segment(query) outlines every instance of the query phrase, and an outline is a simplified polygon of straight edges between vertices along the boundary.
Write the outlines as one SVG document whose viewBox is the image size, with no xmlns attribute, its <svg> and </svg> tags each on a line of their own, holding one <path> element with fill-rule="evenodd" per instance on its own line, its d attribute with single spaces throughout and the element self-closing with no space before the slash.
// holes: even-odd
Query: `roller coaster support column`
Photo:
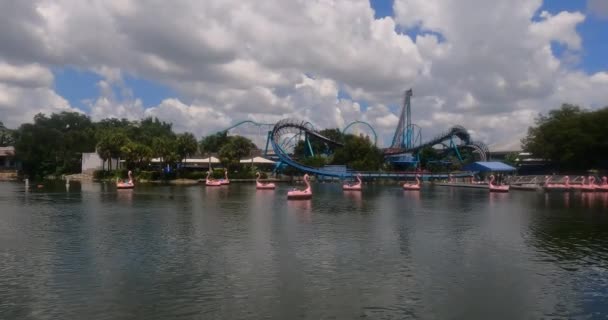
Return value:
<svg viewBox="0 0 608 320">
<path fill-rule="evenodd" d="M 411 125 L 411 124 L 407 127 L 406 131 L 406 135 L 405 139 L 406 143 L 406 147 L 407 149 L 411 149 L 413 145 L 413 129 Z M 409 114 L 409 108 L 408 110 L 408 116 Z"/>
<path fill-rule="evenodd" d="M 272 135 L 272 131 L 268 131 L 267 133 L 267 137 L 264 152 L 264 156 L 268 156 L 268 146 L 269 146 Z"/>
<path fill-rule="evenodd" d="M 309 140 L 308 136 L 309 135 L 305 133 L 305 142 L 307 146 L 310 153 L 311 157 L 314 157 L 314 153 Z"/>
<path fill-rule="evenodd" d="M 274 173 L 272 174 L 276 174 L 280 171 L 282 164 L 283 166 L 283 164 L 280 160 L 275 163 L 275 166 L 272 172 Z"/>
<path fill-rule="evenodd" d="M 450 146 L 452 149 L 453 147 L 458 158 L 461 163 L 463 162 L 463 160 L 460 153 L 458 149 L 458 146 L 454 143 L 453 138 L 453 136 L 451 136 L 450 139 Z"/>
</svg>

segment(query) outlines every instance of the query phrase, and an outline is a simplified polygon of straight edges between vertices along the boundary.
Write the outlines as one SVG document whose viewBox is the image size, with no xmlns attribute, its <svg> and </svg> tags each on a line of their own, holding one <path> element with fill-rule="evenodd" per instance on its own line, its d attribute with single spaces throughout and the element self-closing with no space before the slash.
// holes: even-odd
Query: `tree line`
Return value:
<svg viewBox="0 0 608 320">
<path fill-rule="evenodd" d="M 173 133 L 172 125 L 154 118 L 147 118 L 140 121 L 130 121 L 126 119 L 104 119 L 95 123 L 86 115 L 75 112 L 62 112 L 49 115 L 37 114 L 31 123 L 25 123 L 15 130 L 10 130 L 10 144 L 14 145 L 17 159 L 21 162 L 23 172 L 28 176 L 40 178 L 49 175 L 56 175 L 80 172 L 82 153 L 89 152 L 97 152 L 104 163 L 104 169 L 113 170 L 111 159 L 121 159 L 125 161 L 125 166 L 130 169 L 143 169 L 149 165 L 152 158 L 160 158 L 163 164 L 175 165 L 198 151 L 198 142 L 192 133 Z M 4 134 L 0 134 L 0 143 L 5 141 Z"/>
<path fill-rule="evenodd" d="M 158 158 L 162 167 L 176 168 L 187 159 L 197 155 L 216 155 L 224 167 L 234 172 L 241 168 L 240 159 L 251 156 L 256 147 L 252 141 L 242 136 L 228 136 L 225 131 L 208 135 L 198 141 L 192 133 L 175 133 L 171 124 L 155 118 L 148 118 L 138 121 L 110 118 L 94 122 L 85 114 L 74 112 L 62 112 L 49 115 L 41 114 L 34 116 L 32 123 L 26 123 L 11 131 L 0 123 L 0 145 L 15 145 L 17 160 L 21 161 L 23 173 L 33 178 L 41 178 L 51 175 L 67 174 L 80 172 L 82 153 L 97 152 L 103 162 L 103 169 L 109 171 L 117 169 L 110 159 L 121 159 L 127 169 L 147 170 L 153 158 Z M 320 132 L 330 138 L 344 143 L 344 147 L 326 153 L 328 147 L 321 142 L 312 140 L 312 147 L 316 156 L 312 157 L 304 152 L 304 142 L 300 142 L 295 149 L 296 156 L 303 162 L 319 166 L 327 164 L 345 164 L 356 170 L 377 170 L 383 165 L 382 152 L 367 139 L 351 135 L 344 135 L 337 129 L 328 129 Z"/>
<path fill-rule="evenodd" d="M 226 169 L 236 170 L 240 168 L 240 159 L 251 156 L 256 147 L 251 140 L 240 136 L 228 136 L 226 132 L 220 132 L 203 137 L 199 142 L 192 133 L 175 133 L 171 124 L 155 118 L 148 118 L 138 121 L 111 118 L 95 122 L 80 112 L 62 112 L 49 115 L 39 114 L 34 117 L 32 123 L 26 123 L 14 130 L 8 129 L 0 121 L 0 146 L 15 146 L 17 159 L 21 162 L 23 172 L 30 177 L 41 177 L 80 172 L 82 152 L 97 152 L 104 163 L 104 169 L 113 170 L 110 159 L 123 159 L 127 168 L 144 170 L 149 167 L 151 159 L 159 158 L 163 167 L 177 167 L 188 158 L 198 154 L 216 154 Z M 608 141 L 605 136 L 608 125 L 608 107 L 593 111 L 566 104 L 544 115 L 539 115 L 522 140 L 523 150 L 553 163 L 558 170 L 573 170 L 608 169 Z M 294 148 L 294 157 L 305 164 L 316 167 L 331 164 L 346 165 L 355 170 L 367 171 L 390 170 L 383 158 L 382 153 L 368 138 L 343 133 L 338 129 L 326 129 L 319 132 L 324 136 L 342 143 L 342 147 L 335 148 L 317 140 L 299 141 Z M 422 168 L 431 168 L 441 156 L 433 149 L 426 149 L 421 152 Z"/>
<path fill-rule="evenodd" d="M 587 110 L 575 105 L 565 104 L 560 108 L 550 111 L 546 115 L 540 114 L 535 120 L 535 125 L 529 128 L 526 137 L 522 139 L 523 150 L 532 153 L 534 157 L 541 158 L 551 162 L 558 171 L 575 171 L 595 169 L 608 169 L 608 140 L 606 136 L 608 128 L 608 107 L 595 110 Z"/>
</svg>

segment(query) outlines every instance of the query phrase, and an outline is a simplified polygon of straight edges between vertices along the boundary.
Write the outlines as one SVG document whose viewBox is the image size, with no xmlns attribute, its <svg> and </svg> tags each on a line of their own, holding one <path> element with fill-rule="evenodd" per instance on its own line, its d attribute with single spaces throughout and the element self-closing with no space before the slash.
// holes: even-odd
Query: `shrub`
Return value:
<svg viewBox="0 0 608 320">
<path fill-rule="evenodd" d="M 96 180 L 114 180 L 118 175 L 116 171 L 99 170 L 95 170 L 93 173 L 93 179 Z"/>
<path fill-rule="evenodd" d="M 207 171 L 183 171 L 178 173 L 178 177 L 184 179 L 191 179 L 196 180 L 205 179 L 207 174 Z"/>
<path fill-rule="evenodd" d="M 160 178 L 160 172 L 156 171 L 138 171 L 135 176 L 136 180 L 145 180 L 149 181 L 154 180 L 159 180 Z"/>
</svg>

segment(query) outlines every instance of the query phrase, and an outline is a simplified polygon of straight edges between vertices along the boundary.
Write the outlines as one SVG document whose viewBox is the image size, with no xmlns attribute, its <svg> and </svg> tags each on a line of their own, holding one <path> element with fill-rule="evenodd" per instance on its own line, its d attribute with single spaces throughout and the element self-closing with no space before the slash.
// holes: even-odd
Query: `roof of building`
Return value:
<svg viewBox="0 0 608 320">
<path fill-rule="evenodd" d="M 253 157 L 255 158 L 248 159 L 244 159 L 240 160 L 240 163 L 245 163 L 264 164 L 275 164 L 275 161 L 270 160 L 262 157 Z"/>
<path fill-rule="evenodd" d="M 516 170 L 517 169 L 502 162 L 484 162 L 478 161 L 480 162 L 475 162 L 465 166 L 463 170 L 479 172 L 507 172 Z"/>
<path fill-rule="evenodd" d="M 216 164 L 221 162 L 218 158 L 211 156 L 213 157 L 203 158 L 186 158 L 184 162 L 185 163 L 211 163 Z M 153 163 L 158 163 L 162 162 L 160 158 L 154 158 L 150 160 Z"/>
<path fill-rule="evenodd" d="M 15 152 L 15 148 L 13 146 L 9 146 L 7 147 L 0 147 L 0 156 L 14 156 Z"/>
</svg>

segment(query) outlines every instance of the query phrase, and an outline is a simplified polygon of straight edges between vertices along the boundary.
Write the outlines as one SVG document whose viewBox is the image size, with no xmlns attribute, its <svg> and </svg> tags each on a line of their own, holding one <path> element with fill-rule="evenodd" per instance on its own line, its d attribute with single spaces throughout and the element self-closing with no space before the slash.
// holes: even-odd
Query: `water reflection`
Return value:
<svg viewBox="0 0 608 320">
<path fill-rule="evenodd" d="M 602 301 L 608 300 L 607 282 L 601 274 L 608 268 L 608 219 L 603 202 L 603 196 L 598 193 L 567 193 L 543 193 L 543 206 L 536 206 L 536 214 L 532 215 L 529 231 L 524 234 L 525 242 L 535 249 L 531 255 L 532 259 L 542 266 L 542 273 L 544 277 L 551 279 L 560 285 L 554 289 L 560 294 L 556 300 L 564 307 L 553 310 L 553 316 L 567 317 L 577 310 L 583 315 L 590 315 L 589 309 L 595 310 L 601 314 L 608 314 L 608 308 Z"/>
<path fill-rule="evenodd" d="M 265 195 L 272 194 L 274 195 L 276 190 L 270 189 L 257 189 L 256 187 L 256 191 L 258 194 Z"/>
<path fill-rule="evenodd" d="M 587 208 L 606 208 L 606 202 L 608 198 L 608 193 L 602 192 L 584 192 L 580 194 L 581 198 L 582 205 Z"/>
<path fill-rule="evenodd" d="M 221 185 L 223 186 L 209 187 L 206 186 L 202 188 L 204 188 L 204 192 L 207 198 L 212 201 L 216 201 L 216 200 L 224 198 L 228 195 L 229 191 L 230 185 Z"/>
<path fill-rule="evenodd" d="M 360 208 L 362 204 L 362 192 L 365 192 L 363 191 L 359 191 L 345 190 L 344 192 L 343 190 L 344 197 L 351 203 Z"/>
<path fill-rule="evenodd" d="M 605 209 L 607 209 L 608 207 L 608 192 L 602 192 L 598 194 L 599 202 L 600 203 L 602 208 Z"/>
<path fill-rule="evenodd" d="M 489 207 L 496 207 L 499 203 L 510 200 L 509 199 L 509 193 L 495 192 L 489 192 L 489 199 L 488 197 L 489 203 Z"/>
<path fill-rule="evenodd" d="M 134 189 L 117 189 L 116 192 L 117 198 L 121 203 L 132 204 L 133 200 Z"/>
<path fill-rule="evenodd" d="M 23 185 L 0 184 L 0 318 L 15 319 L 43 313 L 50 318 L 116 318 L 164 319 L 327 318 L 452 318 L 475 319 L 500 317 L 509 319 L 599 317 L 608 316 L 606 273 L 608 269 L 608 194 L 550 194 L 514 191 L 508 194 L 490 194 L 484 190 L 424 186 L 422 192 L 405 192 L 397 186 L 365 186 L 363 192 L 343 192 L 339 183 L 314 184 L 314 199 L 305 201 L 286 201 L 287 186 L 280 185 L 276 191 L 257 191 L 253 185 L 232 185 L 222 188 L 155 186 L 139 186 L 133 190 L 115 190 L 111 185 L 83 184 L 79 192 L 75 183 L 66 194 L 64 184 L 24 194 Z"/>
</svg>

